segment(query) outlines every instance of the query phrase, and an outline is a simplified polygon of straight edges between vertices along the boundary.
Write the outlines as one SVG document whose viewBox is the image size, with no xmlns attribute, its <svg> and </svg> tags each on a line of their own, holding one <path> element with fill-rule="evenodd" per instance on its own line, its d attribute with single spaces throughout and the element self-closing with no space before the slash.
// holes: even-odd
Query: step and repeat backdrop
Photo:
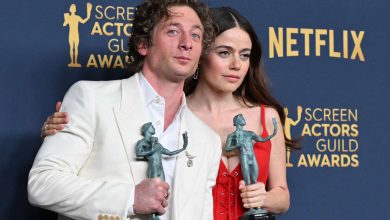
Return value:
<svg viewBox="0 0 390 220">
<path fill-rule="evenodd" d="M 390 201 L 389 161 L 390 157 L 389 124 L 390 78 L 389 74 L 390 2 L 383 0 L 331 0 L 325 1 L 289 0 L 208 0 L 209 7 L 231 6 L 246 16 L 256 29 L 264 50 L 264 63 L 273 93 L 285 107 L 286 117 L 285 133 L 289 137 L 302 137 L 302 150 L 287 153 L 288 181 L 291 194 L 291 208 L 277 219 L 390 219 L 388 205 Z M 29 205 L 26 190 L 28 172 L 41 143 L 39 135 L 42 123 L 54 110 L 56 101 L 61 100 L 69 87 L 78 80 L 105 80 L 126 78 L 124 67 L 127 57 L 127 40 L 132 27 L 132 19 L 138 0 L 88 1 L 28 1 L 3 1 L 0 11 L 0 22 L 2 29 L 0 50 L 0 124 L 0 182 L 0 216 L 9 219 L 56 219 L 56 214 Z"/>
</svg>

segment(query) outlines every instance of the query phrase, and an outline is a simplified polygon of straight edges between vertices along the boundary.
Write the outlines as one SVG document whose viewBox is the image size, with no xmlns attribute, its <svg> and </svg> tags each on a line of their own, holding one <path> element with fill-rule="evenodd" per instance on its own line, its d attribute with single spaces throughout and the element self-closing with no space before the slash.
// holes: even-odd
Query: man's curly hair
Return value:
<svg viewBox="0 0 390 220">
<path fill-rule="evenodd" d="M 156 25 L 163 20 L 168 19 L 171 15 L 168 8 L 172 6 L 187 6 L 193 9 L 199 17 L 204 29 L 202 42 L 203 52 L 206 51 L 214 40 L 215 36 L 212 21 L 209 15 L 208 7 L 203 3 L 198 0 L 145 0 L 142 4 L 138 6 L 135 12 L 131 34 L 128 45 L 129 47 L 127 67 L 127 72 L 131 75 L 141 70 L 144 62 L 144 56 L 140 55 L 138 52 L 137 46 L 144 42 L 147 47 L 152 46 L 153 42 L 152 41 L 153 31 Z"/>
</svg>

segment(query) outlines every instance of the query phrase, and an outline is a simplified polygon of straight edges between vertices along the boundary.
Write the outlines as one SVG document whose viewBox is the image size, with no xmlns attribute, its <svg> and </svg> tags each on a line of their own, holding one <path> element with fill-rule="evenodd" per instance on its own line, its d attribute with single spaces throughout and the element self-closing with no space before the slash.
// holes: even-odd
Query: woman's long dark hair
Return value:
<svg viewBox="0 0 390 220">
<path fill-rule="evenodd" d="M 241 85 L 233 94 L 238 97 L 249 107 L 262 104 L 274 108 L 278 113 L 284 127 L 285 121 L 285 114 L 281 105 L 270 93 L 266 83 L 266 75 L 262 67 L 262 48 L 260 42 L 254 29 L 247 19 L 242 16 L 235 10 L 229 7 L 222 7 L 218 8 L 210 8 L 210 14 L 214 24 L 214 26 L 216 37 L 225 31 L 236 27 L 240 28 L 249 34 L 252 44 L 249 69 Z M 185 92 L 187 96 L 194 91 L 198 81 L 191 78 L 186 81 Z M 286 146 L 293 149 L 299 149 L 299 141 L 295 140 L 290 140 L 285 137 Z"/>
</svg>

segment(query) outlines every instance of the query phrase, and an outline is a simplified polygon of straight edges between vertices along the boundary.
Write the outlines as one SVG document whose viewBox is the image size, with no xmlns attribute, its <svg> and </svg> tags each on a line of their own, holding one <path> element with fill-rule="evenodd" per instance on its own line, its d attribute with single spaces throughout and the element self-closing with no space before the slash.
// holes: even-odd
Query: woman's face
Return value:
<svg viewBox="0 0 390 220">
<path fill-rule="evenodd" d="M 201 63 L 201 67 L 202 71 L 199 79 L 199 83 L 204 83 L 210 87 L 213 90 L 219 93 L 234 92 L 241 84 L 248 71 L 250 62 L 250 55 L 252 44 L 249 34 L 240 28 L 235 27 L 227 30 L 218 35 L 208 54 Z"/>
</svg>

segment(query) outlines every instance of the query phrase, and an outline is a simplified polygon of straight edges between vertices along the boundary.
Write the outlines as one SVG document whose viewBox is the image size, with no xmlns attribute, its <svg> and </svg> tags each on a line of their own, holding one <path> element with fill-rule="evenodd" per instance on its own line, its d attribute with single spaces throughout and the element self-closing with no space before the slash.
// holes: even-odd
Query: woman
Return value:
<svg viewBox="0 0 390 220">
<path fill-rule="evenodd" d="M 239 162 L 239 155 L 237 151 L 229 152 L 224 151 L 220 163 L 216 185 L 213 190 L 214 204 L 214 219 L 237 219 L 244 213 L 246 208 L 260 207 L 271 213 L 282 213 L 288 210 L 290 202 L 290 197 L 286 179 L 286 145 L 294 148 L 296 144 L 285 138 L 283 131 L 284 117 L 283 108 L 270 94 L 265 84 L 265 75 L 261 68 L 260 62 L 262 51 L 258 38 L 253 28 L 247 20 L 236 11 L 228 7 L 210 9 L 211 17 L 215 23 L 216 39 L 212 46 L 200 61 L 199 66 L 199 73 L 194 74 L 194 79 L 189 79 L 186 84 L 185 91 L 188 96 L 187 103 L 189 108 L 201 119 L 220 135 L 224 147 L 228 133 L 235 131 L 232 120 L 235 115 L 242 113 L 247 123 L 244 129 L 253 131 L 263 137 L 268 136 L 268 131 L 273 131 L 272 117 L 277 120 L 278 133 L 269 141 L 255 144 L 254 149 L 259 168 L 258 183 L 251 185 L 245 186 L 243 180 Z M 54 115 L 49 117 L 45 123 L 41 135 L 42 137 L 53 134 L 62 129 L 68 120 L 67 114 L 58 112 L 61 103 L 57 103 Z"/>
</svg>

